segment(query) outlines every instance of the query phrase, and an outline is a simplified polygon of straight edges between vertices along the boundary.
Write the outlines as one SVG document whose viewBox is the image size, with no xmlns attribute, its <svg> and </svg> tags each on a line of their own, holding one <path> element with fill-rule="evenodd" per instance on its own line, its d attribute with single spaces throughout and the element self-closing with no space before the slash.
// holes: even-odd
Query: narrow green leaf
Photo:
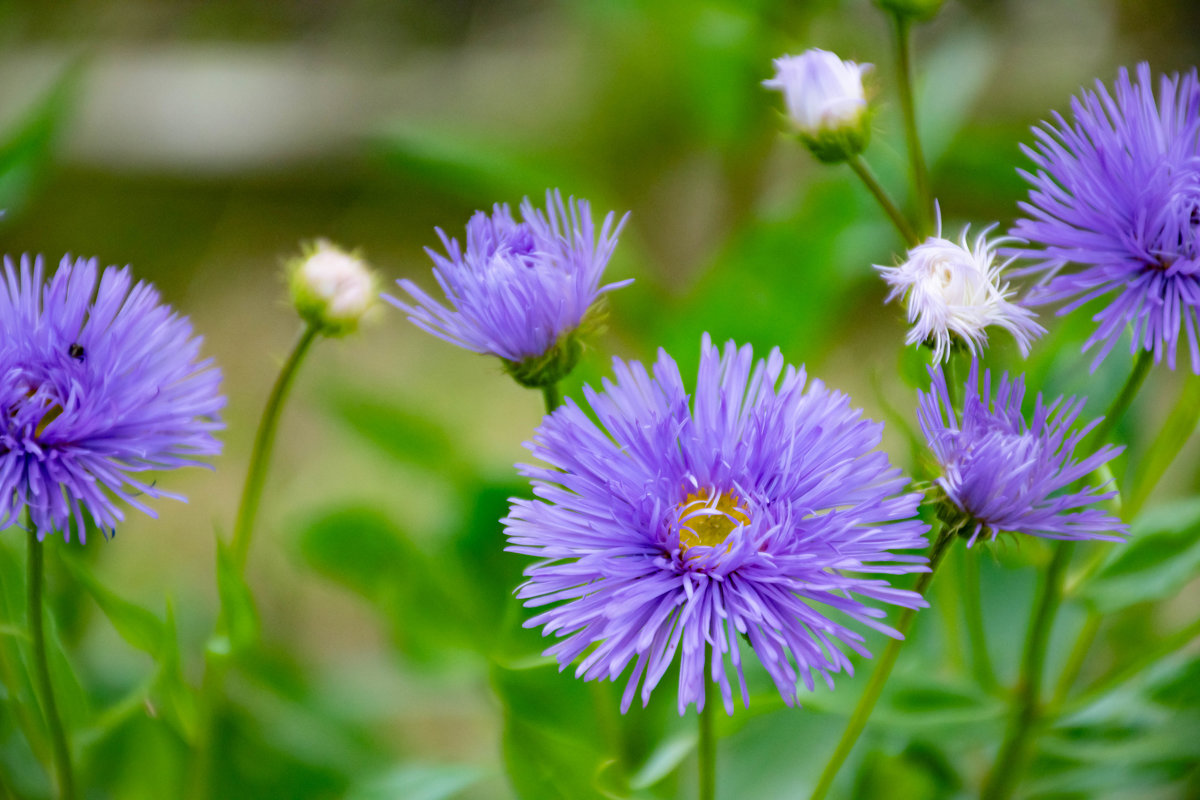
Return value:
<svg viewBox="0 0 1200 800">
<path fill-rule="evenodd" d="M 1129 517 L 1135 517 L 1171 464 L 1196 431 L 1200 415 L 1200 377 L 1185 375 L 1185 386 L 1178 400 L 1149 449 L 1138 461 L 1136 482 L 1126 505 L 1126 512 Z"/>
<path fill-rule="evenodd" d="M 234 653 L 242 651 L 258 640 L 259 619 L 252 595 L 248 585 L 236 565 L 230 548 L 221 537 L 217 537 L 217 567 L 216 574 L 222 617 L 229 646 Z"/>
<path fill-rule="evenodd" d="M 1141 602 L 1163 599 L 1175 595 L 1200 569 L 1200 497 L 1152 509 L 1135 521 L 1127 544 L 1118 548 L 1115 554 L 1082 589 L 1081 596 L 1102 613 L 1111 613 Z"/>
<path fill-rule="evenodd" d="M 162 621 L 150 611 L 121 597 L 103 585 L 78 558 L 64 555 L 60 560 L 74 578 L 92 597 L 118 633 L 129 645 L 156 658 L 160 653 L 164 644 L 165 629 Z"/>
</svg>

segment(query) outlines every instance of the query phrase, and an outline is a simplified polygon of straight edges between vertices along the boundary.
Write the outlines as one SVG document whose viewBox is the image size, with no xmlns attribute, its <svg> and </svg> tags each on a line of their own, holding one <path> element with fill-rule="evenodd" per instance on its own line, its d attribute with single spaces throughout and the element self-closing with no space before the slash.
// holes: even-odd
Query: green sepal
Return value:
<svg viewBox="0 0 1200 800">
<path fill-rule="evenodd" d="M 519 384 L 528 388 L 541 388 L 554 385 L 570 374 L 583 354 L 583 344 L 577 330 L 559 338 L 552 348 L 542 355 L 531 357 L 518 362 L 502 358 L 503 369 Z"/>
</svg>

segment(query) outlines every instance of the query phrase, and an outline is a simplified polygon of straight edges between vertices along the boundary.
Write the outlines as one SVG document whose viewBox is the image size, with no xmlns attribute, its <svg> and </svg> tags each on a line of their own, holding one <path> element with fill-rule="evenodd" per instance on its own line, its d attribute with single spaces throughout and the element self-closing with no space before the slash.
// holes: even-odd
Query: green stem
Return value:
<svg viewBox="0 0 1200 800">
<path fill-rule="evenodd" d="M 966 551 L 960 587 L 970 647 L 972 673 L 976 681 L 985 691 L 992 692 L 997 689 L 998 684 L 988 650 L 984 628 L 981 600 L 980 571 L 978 559 L 982 555 L 978 552 Z"/>
<path fill-rule="evenodd" d="M 703 708 L 699 713 L 698 771 L 699 785 L 698 800 L 714 800 L 716 780 L 716 739 L 714 733 L 713 719 L 716 700 L 709 691 Z M 709 657 L 706 657 L 705 679 L 707 682 Z"/>
<path fill-rule="evenodd" d="M 1153 362 L 1152 352 L 1143 350 L 1139 354 L 1124 385 L 1105 413 L 1104 419 L 1092 431 L 1079 448 L 1085 455 L 1106 443 L 1120 420 L 1124 417 L 1145 381 Z M 1080 672 L 1101 625 L 1101 617 L 1094 612 L 1090 612 L 1073 645 L 1062 673 L 1056 683 L 1052 703 L 1056 705 L 1064 701 Z M 1100 543 L 1092 548 L 1092 554 L 1084 566 L 1066 581 L 1065 594 L 1072 595 L 1102 567 L 1112 543 Z M 1133 513 L 1127 507 L 1123 513 L 1128 519 Z M 1067 547 L 1067 542 L 1061 542 L 1056 546 L 1060 549 Z M 1189 391 L 1185 388 L 1183 398 L 1189 397 Z"/>
<path fill-rule="evenodd" d="M 921 242 L 908 220 L 892 200 L 861 156 L 856 155 L 847 159 L 847 163 L 850 167 L 859 177 L 878 202 L 903 238 L 907 247 L 913 247 Z"/>
<path fill-rule="evenodd" d="M 244 571 L 248 555 L 255 520 L 260 502 L 282 408 L 301 362 L 319 333 L 317 326 L 309 325 L 302 332 L 289 356 L 283 365 L 269 396 L 258 426 L 236 519 L 232 542 L 234 562 L 239 571 Z"/>
<path fill-rule="evenodd" d="M 852 750 L 858 738 L 862 733 L 895 663 L 904 640 L 900 638 L 890 640 L 851 716 L 846 728 L 810 797 L 813 800 L 824 798 L 831 787 L 841 766 Z M 925 594 L 948 547 L 957 534 L 957 529 L 949 526 L 943 526 L 933 544 L 929 558 L 929 571 L 921 574 L 913 589 L 919 594 Z M 903 611 L 894 629 L 903 637 L 907 633 L 916 614 L 916 608 L 908 608 Z"/>
<path fill-rule="evenodd" d="M 319 333 L 318 327 L 310 324 L 304 328 L 283 365 L 267 400 L 258 426 L 237 514 L 231 546 L 235 568 L 241 573 L 245 570 L 254 524 L 261 499 L 274 442 L 283 407 L 300 365 Z M 206 654 L 204 671 L 198 703 L 198 720 L 189 790 L 189 796 L 198 800 L 209 797 L 215 755 L 213 751 L 217 714 L 228 668 L 227 653 L 216 654 L 210 649 Z M 218 635 L 227 628 L 223 609 L 217 620 Z"/>
<path fill-rule="evenodd" d="M 562 402 L 557 383 L 542 386 L 542 391 L 547 415 L 551 413 L 560 406 Z"/>
<path fill-rule="evenodd" d="M 43 588 L 44 584 L 44 545 L 39 540 L 33 524 L 28 523 L 27 580 L 27 607 L 28 625 L 33 646 L 34 660 L 34 676 L 42 709 L 50 736 L 59 800 L 73 800 L 76 796 L 69 744 L 56 702 L 48 664 L 44 626 Z"/>
<path fill-rule="evenodd" d="M 1065 715 L 1086 707 L 1097 699 L 1166 656 L 1185 646 L 1200 636 L 1200 618 L 1180 630 L 1163 639 L 1153 646 L 1141 651 L 1138 658 L 1122 667 L 1117 668 L 1097 681 L 1073 699 L 1058 706 L 1053 711 L 1058 715 Z"/>
<path fill-rule="evenodd" d="M 1110 435 L 1116 425 L 1128 410 L 1143 384 L 1153 363 L 1153 355 L 1151 351 L 1141 350 L 1136 360 L 1130 374 L 1118 395 L 1111 404 L 1103 419 L 1090 433 L 1080 447 L 1080 451 L 1085 454 L 1099 447 L 1108 441 Z"/>
<path fill-rule="evenodd" d="M 1061 596 L 1062 579 L 1073 550 L 1072 543 L 1064 542 L 1055 548 L 1051 562 L 1044 574 L 1032 612 L 1023 653 L 1022 666 L 1016 690 L 1017 705 L 995 763 L 981 794 L 981 800 L 1002 800 L 1011 797 L 1019 781 L 1031 742 L 1031 733 L 1041 714 L 1040 701 L 1041 687 L 1047 648 L 1052 627 Z"/>
<path fill-rule="evenodd" d="M 920 143 L 916 119 L 913 86 L 913 70 L 911 56 L 911 23 L 908 17 L 896 12 L 893 16 L 896 31 L 897 77 L 902 111 L 914 186 L 915 201 L 918 209 L 917 217 L 921 231 L 928 234 L 932 216 L 933 202 L 927 168 Z"/>
</svg>

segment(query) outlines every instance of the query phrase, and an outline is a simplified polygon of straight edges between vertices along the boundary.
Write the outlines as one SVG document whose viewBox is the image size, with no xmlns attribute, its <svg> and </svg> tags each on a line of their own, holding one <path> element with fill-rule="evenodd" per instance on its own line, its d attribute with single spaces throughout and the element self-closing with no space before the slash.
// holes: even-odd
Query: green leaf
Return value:
<svg viewBox="0 0 1200 800">
<path fill-rule="evenodd" d="M 1200 419 L 1200 377 L 1185 374 L 1185 386 L 1178 400 L 1149 449 L 1138 460 L 1136 482 L 1125 507 L 1127 515 L 1135 517 L 1161 478 L 1197 429 L 1197 424 Z"/>
<path fill-rule="evenodd" d="M 661 781 L 675 771 L 697 748 L 698 737 L 695 731 L 677 733 L 661 741 L 650 754 L 640 768 L 635 771 L 630 779 L 630 787 L 636 790 L 648 788 Z"/>
<path fill-rule="evenodd" d="M 358 386 L 350 389 L 329 392 L 326 401 L 332 413 L 351 430 L 395 459 L 434 472 L 456 475 L 474 472 L 457 448 L 457 442 L 445 429 L 427 415 L 391 398 L 385 400 L 372 398 L 368 388 Z"/>
<path fill-rule="evenodd" d="M 121 637 L 131 646 L 156 658 L 161 654 L 164 645 L 165 629 L 162 621 L 150 611 L 121 597 L 106 587 L 76 557 L 64 555 L 60 560 L 79 584 L 90 594 Z"/>
<path fill-rule="evenodd" d="M 1082 597 L 1101 613 L 1111 613 L 1141 602 L 1163 599 L 1175 595 L 1200 569 L 1200 497 L 1155 508 L 1142 515 L 1134 524 L 1127 545 L 1118 547 L 1116 556 L 1106 563 L 1082 590 Z"/>
<path fill-rule="evenodd" d="M 479 781 L 485 773 L 481 768 L 469 765 L 407 765 L 396 768 L 383 776 L 374 778 L 350 789 L 344 800 L 393 800 L 398 797 L 407 800 L 449 800 Z"/>
<path fill-rule="evenodd" d="M 218 650 L 227 645 L 232 653 L 242 652 L 257 641 L 259 633 L 259 620 L 251 591 L 243 575 L 237 567 L 230 546 L 225 543 L 224 539 L 217 536 L 217 562 L 216 577 L 221 609 L 221 617 L 227 642 L 218 641 L 214 644 Z"/>
<path fill-rule="evenodd" d="M 50 161 L 55 143 L 71 108 L 82 76 L 81 64 L 76 63 L 65 70 L 46 94 L 0 140 L 0 208 L 12 213 L 24 205 L 35 183 Z"/>
<path fill-rule="evenodd" d="M 507 773 L 518 796 L 525 800 L 572 800 L 604 797 L 606 793 L 597 787 L 596 781 L 606 770 L 615 755 L 607 751 L 601 739 L 599 720 L 587 685 L 569 674 L 559 674 L 555 666 L 517 671 L 493 665 L 492 683 L 504 707 L 503 748 Z"/>
<path fill-rule="evenodd" d="M 310 522 L 295 539 L 301 557 L 312 569 L 367 599 L 390 623 L 396 645 L 409 656 L 425 661 L 448 649 L 483 649 L 496 631 L 484 629 L 481 616 L 470 603 L 470 594 L 451 559 L 433 559 L 375 509 L 350 507 L 331 511 Z"/>
<path fill-rule="evenodd" d="M 154 690 L 160 701 L 164 715 L 176 728 L 183 740 L 190 743 L 194 742 L 198 723 L 198 708 L 195 694 L 183 675 L 182 661 L 178 647 L 178 637 L 172 600 L 168 596 L 166 608 L 166 618 L 163 642 L 164 646 L 159 657 L 159 667 Z"/>
</svg>

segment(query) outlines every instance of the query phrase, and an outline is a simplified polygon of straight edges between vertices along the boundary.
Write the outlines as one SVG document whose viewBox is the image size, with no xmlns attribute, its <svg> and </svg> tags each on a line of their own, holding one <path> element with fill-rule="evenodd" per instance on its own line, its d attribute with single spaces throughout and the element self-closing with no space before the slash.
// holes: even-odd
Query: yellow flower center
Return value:
<svg viewBox="0 0 1200 800">
<path fill-rule="evenodd" d="M 731 493 L 723 492 L 717 495 L 715 502 L 711 493 L 706 489 L 701 489 L 687 495 L 679 508 L 679 517 L 682 527 L 680 534 L 681 549 L 685 552 L 691 547 L 701 545 L 712 547 L 721 544 L 737 526 L 749 524 L 750 520 L 744 508 L 739 506 L 739 498 Z"/>
</svg>

